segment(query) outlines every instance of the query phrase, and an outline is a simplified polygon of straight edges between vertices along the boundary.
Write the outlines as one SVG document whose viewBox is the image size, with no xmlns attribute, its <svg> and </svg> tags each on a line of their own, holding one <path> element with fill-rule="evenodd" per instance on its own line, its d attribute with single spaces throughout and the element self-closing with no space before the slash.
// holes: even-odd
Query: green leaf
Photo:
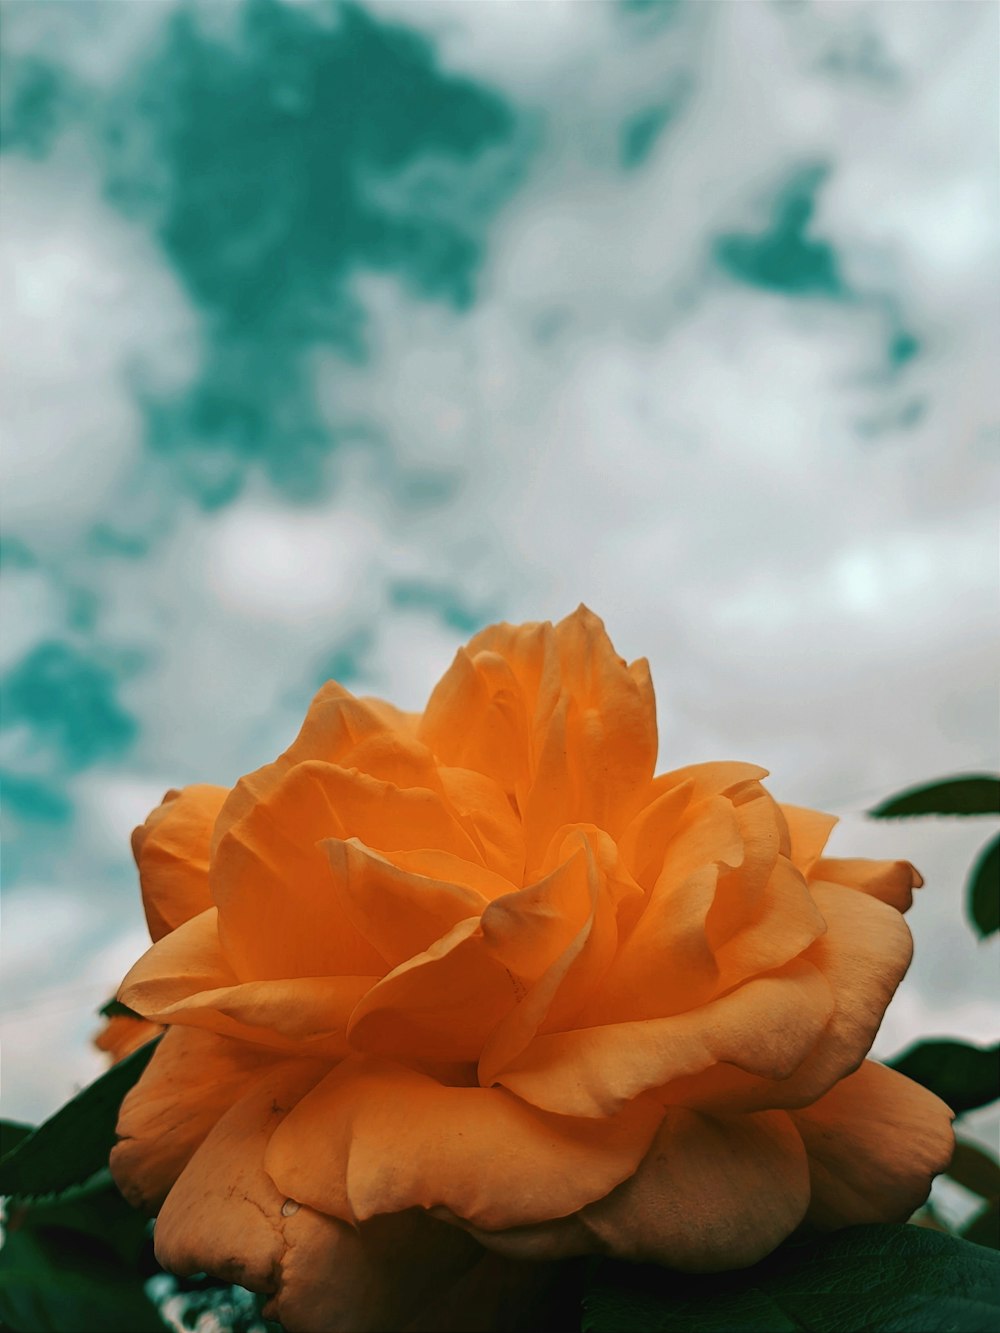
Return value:
<svg viewBox="0 0 1000 1333">
<path fill-rule="evenodd" d="M 985 1199 L 992 1200 L 1000 1198 L 1000 1164 L 977 1146 L 964 1140 L 957 1140 L 952 1160 L 946 1172 L 947 1176 L 970 1191 Z"/>
<path fill-rule="evenodd" d="M 116 999 L 111 999 L 98 1010 L 99 1016 L 109 1018 L 116 1016 L 126 1017 L 139 1021 L 144 1021 L 143 1016 L 122 1003 Z"/>
<path fill-rule="evenodd" d="M 973 1217 L 964 1230 L 963 1235 L 966 1240 L 983 1246 L 987 1246 L 1000 1251 L 1000 1202 L 995 1199 Z"/>
<path fill-rule="evenodd" d="M 594 1265 L 584 1300 L 583 1333 L 809 1333 L 841 1333 L 848 1329 L 863 1329 L 867 1333 L 977 1333 L 1000 1324 L 1000 1255 L 978 1245 L 931 1230 L 909 1226 L 872 1225 L 849 1228 L 824 1238 L 789 1243 L 750 1270 L 691 1276 L 652 1266 L 639 1266 L 607 1261 Z"/>
<path fill-rule="evenodd" d="M 983 1049 L 947 1038 L 916 1043 L 886 1063 L 899 1072 L 928 1088 L 944 1101 L 958 1114 L 986 1105 L 1000 1096 L 1000 1044 Z"/>
<path fill-rule="evenodd" d="M 156 1269 L 147 1221 L 126 1203 L 105 1171 L 93 1182 L 55 1202 L 39 1204 L 14 1203 L 8 1210 L 6 1242 L 0 1258 L 0 1318 L 4 1327 L 22 1333 L 77 1333 L 84 1329 L 106 1330 L 110 1333 L 162 1333 L 163 1324 L 145 1290 L 146 1280 Z"/>
<path fill-rule="evenodd" d="M 30 1135 L 34 1130 L 34 1126 L 24 1123 L 0 1118 L 0 1160 L 15 1148 L 20 1141 Z"/>
<path fill-rule="evenodd" d="M 952 778 L 906 790 L 884 801 L 869 812 L 875 818 L 905 817 L 925 815 L 995 815 L 1000 813 L 1000 777 L 993 775 L 970 775 Z"/>
<path fill-rule="evenodd" d="M 1000 835 L 983 849 L 970 876 L 967 901 L 968 914 L 981 937 L 986 939 L 1000 928 Z"/>
<path fill-rule="evenodd" d="M 8 1233 L 0 1260 L 0 1319 L 15 1333 L 78 1333 L 84 1329 L 100 1330 L 104 1333 L 162 1333 L 165 1326 L 150 1301 L 139 1278 L 122 1267 L 95 1257 L 62 1236 L 30 1230 Z"/>
<path fill-rule="evenodd" d="M 20 1140 L 0 1161 L 0 1194 L 29 1197 L 61 1192 L 84 1181 L 106 1166 L 114 1140 L 118 1110 L 124 1096 L 138 1079 L 148 1063 L 159 1038 L 151 1041 L 114 1066 L 70 1101 L 33 1132 Z"/>
</svg>

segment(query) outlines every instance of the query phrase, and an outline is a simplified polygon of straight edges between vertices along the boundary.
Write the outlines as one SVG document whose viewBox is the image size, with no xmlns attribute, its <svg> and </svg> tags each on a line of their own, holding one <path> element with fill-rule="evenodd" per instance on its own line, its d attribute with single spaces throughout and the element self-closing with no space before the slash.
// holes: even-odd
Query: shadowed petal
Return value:
<svg viewBox="0 0 1000 1333">
<path fill-rule="evenodd" d="M 667 1112 L 651 1147 L 634 1174 L 606 1196 L 571 1217 L 535 1226 L 491 1232 L 471 1227 L 472 1234 L 485 1246 L 512 1257 L 537 1260 L 597 1252 L 633 1262 L 654 1263 L 682 1271 L 719 1271 L 751 1265 L 769 1253 L 800 1224 L 809 1202 L 809 1173 L 802 1141 L 787 1113 L 777 1112 L 718 1118 L 678 1108 Z"/>
<path fill-rule="evenodd" d="M 903 1222 L 926 1200 L 933 1177 L 948 1167 L 954 1148 L 951 1111 L 936 1095 L 895 1071 L 866 1060 L 854 1074 L 842 1080 L 814 1105 L 790 1112 L 807 1150 L 813 1193 L 808 1218 L 820 1227 L 831 1227 L 876 1222 Z"/>
<path fill-rule="evenodd" d="M 154 1213 L 200 1143 L 234 1101 L 277 1065 L 275 1052 L 191 1028 L 171 1028 L 164 1034 L 141 1078 L 123 1099 L 116 1130 L 120 1137 L 111 1154 L 110 1166 L 117 1185 L 131 1204 Z"/>
<path fill-rule="evenodd" d="M 448 1087 L 407 1067 L 372 1058 L 346 1060 L 298 1104 L 271 1140 L 265 1166 L 282 1191 L 344 1220 L 363 1220 L 380 1213 L 441 1206 L 487 1229 L 520 1225 L 564 1215 L 605 1194 L 635 1170 L 655 1132 L 663 1110 L 651 1101 L 636 1101 L 616 1116 L 596 1121 L 544 1114 L 501 1089 Z"/>
</svg>

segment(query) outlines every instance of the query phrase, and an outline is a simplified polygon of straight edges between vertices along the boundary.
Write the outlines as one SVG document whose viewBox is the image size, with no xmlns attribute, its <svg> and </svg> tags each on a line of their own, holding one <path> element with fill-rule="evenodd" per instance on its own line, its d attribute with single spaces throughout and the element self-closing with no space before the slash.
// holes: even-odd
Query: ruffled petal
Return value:
<svg viewBox="0 0 1000 1333">
<path fill-rule="evenodd" d="M 480 860 L 479 851 L 448 810 L 441 796 L 426 788 L 400 788 L 358 772 L 310 760 L 291 769 L 244 817 L 234 824 L 218 846 L 212 864 L 212 892 L 220 912 L 220 936 L 225 952 L 241 980 L 349 974 L 372 975 L 384 971 L 384 960 L 352 924 L 334 887 L 328 856 L 321 843 L 330 838 L 356 838 L 377 851 L 411 850 L 432 845 L 470 860 Z"/>
<path fill-rule="evenodd" d="M 565 1115 L 598 1117 L 612 1114 L 637 1095 L 722 1064 L 771 1079 L 787 1079 L 813 1049 L 833 1012 L 833 997 L 823 973 L 809 963 L 798 959 L 777 972 L 751 980 L 738 989 L 695 1010 L 658 1019 L 585 1028 L 568 1032 L 540 1034 L 498 1078 L 499 1083 L 535 1106 Z"/>
<path fill-rule="evenodd" d="M 618 1115 L 597 1121 L 542 1114 L 503 1090 L 445 1086 L 425 1075 L 395 1063 L 361 1057 L 343 1062 L 295 1107 L 272 1137 L 265 1160 L 266 1170 L 286 1195 L 348 1222 L 411 1208 L 444 1206 L 460 1217 L 488 1229 L 529 1224 L 569 1213 L 603 1196 L 634 1171 L 653 1138 L 663 1110 L 650 1100 L 635 1101 Z"/>
<path fill-rule="evenodd" d="M 211 906 L 209 886 L 209 854 L 215 821 L 229 793 L 223 786 L 192 785 L 179 790 L 167 791 L 163 801 L 132 834 L 132 849 L 139 871 L 144 910 L 151 937 L 154 941 Z"/>
<path fill-rule="evenodd" d="M 605 975 L 618 943 L 617 905 L 623 895 L 640 890 L 624 878 L 610 878 L 600 864 L 591 839 L 609 860 L 614 844 L 601 832 L 593 828 L 569 831 L 558 851 L 565 859 L 542 884 L 491 904 L 481 920 L 485 944 L 496 959 L 521 976 L 536 976 L 524 995 L 492 1031 L 479 1061 L 479 1080 L 484 1086 L 493 1083 L 501 1071 L 524 1050 L 539 1030 L 558 1030 L 570 1024 Z M 528 960 L 524 946 L 536 933 L 537 957 Z M 518 901 L 536 894 L 530 910 L 524 911 Z M 556 931 L 544 918 L 548 909 L 561 928 Z M 540 917 L 544 928 L 537 932 Z"/>
<path fill-rule="evenodd" d="M 471 1233 L 485 1246 L 509 1256 L 528 1260 L 553 1259 L 581 1253 L 599 1253 L 634 1262 L 654 1263 L 680 1271 L 720 1271 L 752 1265 L 779 1245 L 803 1220 L 809 1201 L 809 1175 L 803 1143 L 789 1116 L 781 1112 L 714 1117 L 679 1108 L 667 1112 L 654 1141 L 635 1173 L 603 1198 L 573 1216 L 536 1226 L 491 1232 L 471 1227 Z"/>
<path fill-rule="evenodd" d="M 933 1177 L 948 1167 L 954 1148 L 951 1110 L 932 1093 L 897 1072 L 871 1061 L 865 1061 L 856 1072 L 838 1083 L 815 1104 L 790 1113 L 808 1151 L 812 1196 L 808 1220 L 824 1228 L 875 1222 L 904 1222 L 927 1198 Z"/>
<path fill-rule="evenodd" d="M 354 839 L 330 840 L 323 843 L 332 869 L 332 891 L 337 894 L 352 925 L 378 952 L 391 969 L 423 952 L 463 920 L 480 915 L 488 902 L 480 892 L 464 884 L 413 875 Z M 454 858 L 453 864 L 469 865 Z"/>
<path fill-rule="evenodd" d="M 782 804 L 780 808 L 787 824 L 791 843 L 791 860 L 802 873 L 808 876 L 814 864 L 820 856 L 837 821 L 837 817 L 810 809 L 786 804 Z"/>
<path fill-rule="evenodd" d="M 122 1101 L 117 1128 L 119 1139 L 111 1154 L 110 1167 L 118 1187 L 132 1205 L 154 1213 L 201 1142 L 232 1103 L 277 1064 L 275 1054 L 260 1047 L 226 1039 L 209 1032 L 186 1028 L 172 1028 L 163 1035 L 144 1073 Z"/>
<path fill-rule="evenodd" d="M 222 952 L 219 936 L 217 908 L 211 907 L 164 936 L 137 961 L 119 987 L 118 1000 L 148 1019 L 168 1006 L 202 992 L 227 987 L 235 983 L 237 978 Z"/>
<path fill-rule="evenodd" d="M 712 1068 L 695 1077 L 682 1079 L 666 1091 L 670 1101 L 705 1108 L 754 1110 L 803 1107 L 815 1101 L 840 1080 L 857 1069 L 871 1047 L 886 1008 L 906 970 L 912 954 L 912 939 L 900 912 L 874 898 L 842 886 L 814 883 L 809 889 L 828 928 L 801 956 L 821 971 L 832 991 L 834 1006 L 830 1019 L 811 1051 L 792 1074 L 777 1081 L 770 1077 L 756 1077 L 745 1068 Z"/>
<path fill-rule="evenodd" d="M 212 841 L 213 852 L 232 825 L 245 816 L 257 802 L 267 795 L 295 765 L 308 760 L 319 760 L 329 763 L 341 763 L 357 745 L 376 732 L 395 729 L 397 719 L 406 716 L 379 700 L 359 700 L 336 682 L 330 681 L 323 685 L 313 699 L 296 739 L 278 759 L 241 778 L 233 789 L 219 814 Z"/>
<path fill-rule="evenodd" d="M 488 1035 L 524 992 L 524 984 L 484 949 L 479 917 L 461 922 L 431 947 L 395 968 L 359 1001 L 347 1030 L 351 1048 L 405 1061 L 428 1062 L 476 1062 Z"/>
<path fill-rule="evenodd" d="M 338 1059 L 350 1052 L 346 1034 L 349 1019 L 360 998 L 377 982 L 378 977 L 347 977 L 339 978 L 307 978 L 241 983 L 236 986 L 203 992 L 155 1011 L 157 1022 L 196 1027 L 300 1057 Z"/>
<path fill-rule="evenodd" d="M 514 884 L 522 884 L 525 862 L 525 839 L 522 824 L 503 789 L 490 778 L 467 769 L 441 768 L 440 773 L 443 795 L 450 812 L 475 847 L 483 865 Z"/>
<path fill-rule="evenodd" d="M 510 663 L 496 651 L 483 650 L 474 654 L 463 648 L 433 691 L 419 725 L 419 735 L 445 765 L 477 771 L 494 779 L 505 793 L 512 794 L 527 784 L 530 772 L 531 754 L 528 704 L 523 689 Z"/>
<path fill-rule="evenodd" d="M 815 862 L 810 873 L 810 879 L 838 884 L 857 889 L 887 904 L 902 913 L 908 910 L 913 900 L 913 891 L 923 886 L 923 880 L 918 871 L 907 861 L 881 861 L 861 859 L 823 858 Z"/>
</svg>

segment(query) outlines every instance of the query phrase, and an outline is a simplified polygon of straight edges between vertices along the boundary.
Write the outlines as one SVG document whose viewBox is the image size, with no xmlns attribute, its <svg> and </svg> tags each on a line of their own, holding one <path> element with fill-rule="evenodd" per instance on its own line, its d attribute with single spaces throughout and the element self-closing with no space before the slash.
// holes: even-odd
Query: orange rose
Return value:
<svg viewBox="0 0 1000 1333">
<path fill-rule="evenodd" d="M 806 1219 L 821 1227 L 908 1217 L 951 1156 L 950 1111 L 928 1091 L 864 1057 L 912 952 L 903 913 L 921 880 L 908 864 L 822 859 L 832 817 L 775 803 L 759 782 L 766 771 L 743 763 L 699 764 L 655 777 L 655 702 L 646 662 L 623 663 L 596 617 L 583 608 L 557 625 L 492 626 L 463 648 L 418 717 L 325 685 L 291 748 L 231 790 L 197 786 L 170 795 L 134 838 L 153 946 L 122 983 L 120 1000 L 169 1031 L 123 1107 L 111 1169 L 129 1199 L 159 1213 L 155 1241 L 161 1263 L 182 1273 L 205 1270 L 273 1295 L 267 1312 L 292 1330 L 436 1327 L 450 1316 L 430 1307 L 447 1285 L 487 1273 L 496 1288 L 538 1270 L 519 1261 L 598 1252 L 690 1270 L 730 1269 L 758 1261 Z"/>
</svg>

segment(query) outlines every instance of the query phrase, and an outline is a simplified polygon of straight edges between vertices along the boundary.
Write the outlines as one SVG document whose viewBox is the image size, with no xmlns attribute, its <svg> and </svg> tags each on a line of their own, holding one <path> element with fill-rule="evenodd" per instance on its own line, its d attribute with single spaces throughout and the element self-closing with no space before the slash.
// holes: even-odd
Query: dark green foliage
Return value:
<svg viewBox="0 0 1000 1333">
<path fill-rule="evenodd" d="M 85 1330 L 99 1330 L 103 1333 L 160 1333 L 165 1327 L 145 1290 L 145 1280 L 156 1271 L 147 1221 L 124 1201 L 104 1171 L 88 1186 L 52 1203 L 13 1206 L 7 1214 L 5 1244 L 0 1256 L 0 1321 L 14 1333 L 81 1333 Z"/>
<path fill-rule="evenodd" d="M 959 1139 L 956 1144 L 955 1152 L 947 1172 L 948 1176 L 970 1191 L 988 1199 L 1000 1198 L 1000 1164 L 975 1145 Z"/>
<path fill-rule="evenodd" d="M 869 1333 L 979 1333 L 1000 1323 L 1000 1256 L 980 1246 L 930 1230 L 908 1226 L 875 1225 L 850 1228 L 824 1238 L 787 1244 L 754 1268 L 736 1272 L 691 1276 L 654 1267 L 605 1262 L 595 1265 L 585 1295 L 584 1333 L 778 1333 L 837 1333 L 862 1329 Z"/>
<path fill-rule="evenodd" d="M 874 818 L 887 818 L 929 815 L 957 815 L 962 816 L 1000 814 L 1000 777 L 992 775 L 969 775 L 955 777 L 908 789 L 884 801 L 869 812 Z"/>
<path fill-rule="evenodd" d="M 119 1107 L 124 1096 L 137 1080 L 150 1060 L 158 1039 L 154 1039 L 114 1066 L 75 1097 L 32 1133 L 20 1139 L 0 1161 L 0 1195 L 34 1197 L 60 1193 L 87 1180 L 105 1167 L 115 1140 L 115 1128 Z"/>
<path fill-rule="evenodd" d="M 965 1239 L 976 1244 L 1000 1250 L 1000 1201 L 993 1199 L 973 1217 L 964 1230 L 963 1235 Z"/>
<path fill-rule="evenodd" d="M 938 1039 L 916 1043 L 887 1063 L 901 1073 L 926 1087 L 942 1099 L 958 1114 L 986 1105 L 1000 1097 L 1000 1046 L 981 1048 L 954 1040 Z"/>
<path fill-rule="evenodd" d="M 979 934 L 985 939 L 1000 929 L 1000 836 L 984 847 L 971 873 L 968 891 L 968 913 Z"/>
</svg>

